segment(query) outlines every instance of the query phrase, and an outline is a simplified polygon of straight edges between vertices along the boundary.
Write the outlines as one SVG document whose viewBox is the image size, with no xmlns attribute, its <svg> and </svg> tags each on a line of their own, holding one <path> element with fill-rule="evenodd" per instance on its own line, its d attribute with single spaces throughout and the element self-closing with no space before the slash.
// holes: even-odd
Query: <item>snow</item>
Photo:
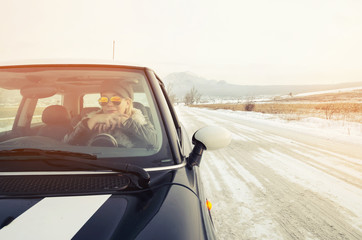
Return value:
<svg viewBox="0 0 362 240">
<path fill-rule="evenodd" d="M 358 90 L 362 89 L 362 85 L 361 87 L 345 88 L 330 90 L 321 91 L 311 92 L 296 94 L 295 97 L 306 96 L 321 94 L 330 93 L 335 93 L 348 92 L 356 90 Z"/>
<path fill-rule="evenodd" d="M 276 98 L 283 99 L 289 99 L 290 95 L 259 95 L 255 96 L 251 96 L 236 98 L 231 98 L 233 99 L 227 98 L 222 99 L 218 98 L 213 98 L 206 96 L 201 96 L 202 100 L 201 104 L 208 103 L 218 104 L 219 103 L 224 104 L 231 103 L 229 104 L 236 103 L 258 102 L 269 102 Z M 329 90 L 310 92 L 294 94 L 293 96 L 294 98 L 299 97 L 311 96 L 316 95 L 332 93 L 341 93 L 354 91 L 361 90 L 362 86 L 360 87 L 342 88 Z"/>
<path fill-rule="evenodd" d="M 229 147 L 215 151 L 205 151 L 200 169 L 204 182 L 206 192 L 214 206 L 212 212 L 219 239 L 340 239 L 342 235 L 347 239 L 361 239 L 362 235 L 362 156 L 362 124 L 313 118 L 309 118 L 298 121 L 288 121 L 277 115 L 227 110 L 214 110 L 176 106 L 179 116 L 186 127 L 189 135 L 204 125 L 216 125 L 225 127 L 231 131 L 233 140 Z M 304 134 L 309 138 L 303 139 Z"/>
<path fill-rule="evenodd" d="M 284 127 L 285 128 L 291 128 L 302 132 L 305 131 L 309 131 L 320 136 L 329 136 L 332 138 L 344 139 L 347 141 L 353 141 L 359 139 L 359 137 L 362 137 L 362 124 L 360 123 L 343 121 L 341 120 L 328 120 L 314 117 L 310 117 L 306 118 L 300 120 L 290 121 L 284 119 L 282 114 L 277 115 L 271 114 L 265 114 L 256 112 L 246 111 L 238 111 L 226 110 L 218 109 L 218 111 L 226 115 L 244 119 L 246 120 L 262 122 L 268 124 L 272 124 Z"/>
</svg>

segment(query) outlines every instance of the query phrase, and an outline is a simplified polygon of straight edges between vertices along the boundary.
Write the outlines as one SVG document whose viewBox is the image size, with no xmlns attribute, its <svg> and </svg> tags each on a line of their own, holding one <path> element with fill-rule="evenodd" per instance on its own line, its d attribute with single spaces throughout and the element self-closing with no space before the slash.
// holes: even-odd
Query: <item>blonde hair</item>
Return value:
<svg viewBox="0 0 362 240">
<path fill-rule="evenodd" d="M 130 98 L 124 98 L 130 103 L 128 108 L 127 108 L 125 113 L 126 115 L 131 116 L 133 112 L 133 100 Z"/>
</svg>

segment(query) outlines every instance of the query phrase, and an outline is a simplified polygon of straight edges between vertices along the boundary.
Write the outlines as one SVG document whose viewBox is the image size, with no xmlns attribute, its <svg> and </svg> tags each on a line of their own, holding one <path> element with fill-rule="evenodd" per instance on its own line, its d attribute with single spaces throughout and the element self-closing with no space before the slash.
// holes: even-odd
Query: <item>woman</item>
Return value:
<svg viewBox="0 0 362 240">
<path fill-rule="evenodd" d="M 70 144 L 85 145 L 89 144 L 92 139 L 100 133 L 104 133 L 112 135 L 116 140 L 119 146 L 130 148 L 135 147 L 155 147 L 157 142 L 155 129 L 148 119 L 142 113 L 139 109 L 133 108 L 133 90 L 130 84 L 120 82 L 116 83 L 113 81 L 105 81 L 101 86 L 101 96 L 98 101 L 102 108 L 100 111 L 94 113 L 90 113 L 77 124 L 71 133 L 67 134 L 64 139 L 65 142 Z"/>
</svg>

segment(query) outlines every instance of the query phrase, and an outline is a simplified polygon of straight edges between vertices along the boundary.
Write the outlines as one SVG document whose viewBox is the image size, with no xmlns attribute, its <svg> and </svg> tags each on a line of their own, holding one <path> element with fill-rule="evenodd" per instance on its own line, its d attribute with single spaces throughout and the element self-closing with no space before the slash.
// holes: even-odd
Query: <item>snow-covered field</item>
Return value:
<svg viewBox="0 0 362 240">
<path fill-rule="evenodd" d="M 295 95 L 296 97 L 305 96 L 315 95 L 319 94 L 332 93 L 351 92 L 350 91 L 358 90 L 362 89 L 362 86 L 360 87 L 346 88 L 330 90 L 314 92 L 310 92 L 297 94 Z"/>
<path fill-rule="evenodd" d="M 302 121 L 285 121 L 275 116 L 251 112 L 237 112 L 226 110 L 212 110 L 177 106 L 176 110 L 190 137 L 198 128 L 208 125 L 223 126 L 231 132 L 233 137 L 232 142 L 227 148 L 215 151 L 205 151 L 200 169 L 208 197 L 213 204 L 212 214 L 219 239 L 362 239 L 362 124 L 309 118 Z"/>
<path fill-rule="evenodd" d="M 265 95 L 247 96 L 236 98 L 218 98 L 206 96 L 201 96 L 201 104 L 228 104 L 245 103 L 249 102 L 262 103 L 267 102 L 271 103 L 275 100 L 279 101 L 284 99 L 291 100 L 297 98 L 309 96 L 314 97 L 318 99 L 318 96 L 325 94 L 334 94 L 335 98 L 338 99 L 340 94 L 357 92 L 362 90 L 362 86 L 359 87 L 343 88 L 328 90 L 302 93 L 294 94 L 292 98 L 289 94 L 285 95 Z M 358 102 L 361 100 L 355 99 L 348 99 L 348 101 L 353 102 Z M 311 102 L 316 102 L 315 100 L 311 100 Z"/>
</svg>

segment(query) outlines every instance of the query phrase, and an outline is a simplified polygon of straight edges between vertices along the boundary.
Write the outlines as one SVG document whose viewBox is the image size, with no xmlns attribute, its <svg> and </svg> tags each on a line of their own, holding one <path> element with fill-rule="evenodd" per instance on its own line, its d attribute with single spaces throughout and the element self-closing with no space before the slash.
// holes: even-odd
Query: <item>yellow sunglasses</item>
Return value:
<svg viewBox="0 0 362 240">
<path fill-rule="evenodd" d="M 103 106 L 107 105 L 109 101 L 113 103 L 115 105 L 120 105 L 122 99 L 120 98 L 122 97 L 114 96 L 109 99 L 108 97 L 102 97 L 98 99 L 99 104 L 102 106 Z"/>
</svg>

